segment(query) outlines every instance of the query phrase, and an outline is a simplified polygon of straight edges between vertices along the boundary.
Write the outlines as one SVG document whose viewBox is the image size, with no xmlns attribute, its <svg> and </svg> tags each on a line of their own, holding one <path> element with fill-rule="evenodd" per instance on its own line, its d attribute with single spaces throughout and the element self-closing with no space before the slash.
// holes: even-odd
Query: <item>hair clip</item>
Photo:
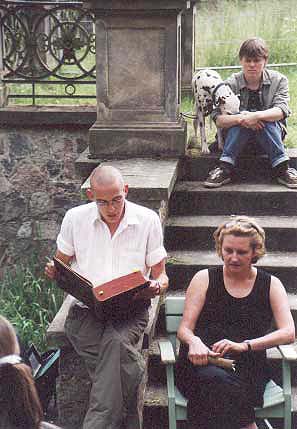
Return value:
<svg viewBox="0 0 297 429">
<path fill-rule="evenodd" d="M 22 358 L 18 355 L 14 354 L 10 354 L 10 355 L 5 356 L 1 358 L 0 359 L 0 366 L 1 366 L 9 364 L 13 365 L 18 364 L 22 362 Z"/>
</svg>

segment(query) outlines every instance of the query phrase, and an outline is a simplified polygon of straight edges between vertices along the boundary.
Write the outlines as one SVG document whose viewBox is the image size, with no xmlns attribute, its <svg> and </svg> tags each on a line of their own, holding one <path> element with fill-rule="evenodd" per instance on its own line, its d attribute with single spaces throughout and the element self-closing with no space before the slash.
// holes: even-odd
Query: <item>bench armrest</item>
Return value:
<svg viewBox="0 0 297 429">
<path fill-rule="evenodd" d="M 290 397 L 291 395 L 291 369 L 290 364 L 295 361 L 297 361 L 297 354 L 293 346 L 291 345 L 281 345 L 276 347 L 279 351 L 282 357 L 282 378 L 283 392 L 285 396 Z"/>
<path fill-rule="evenodd" d="M 281 354 L 283 359 L 287 360 L 288 361 L 297 361 L 297 354 L 293 346 L 294 345 L 288 344 L 290 345 L 280 345 L 277 347 Z"/>
<path fill-rule="evenodd" d="M 175 389 L 174 374 L 174 370 L 175 356 L 172 344 L 168 339 L 163 339 L 158 341 L 160 352 L 161 362 L 166 365 L 166 375 L 167 389 L 168 401 L 175 401 Z"/>
<path fill-rule="evenodd" d="M 175 357 L 174 351 L 172 345 L 170 341 L 165 339 L 163 339 L 158 342 L 160 352 L 161 362 L 164 364 L 174 364 L 176 360 Z"/>
</svg>

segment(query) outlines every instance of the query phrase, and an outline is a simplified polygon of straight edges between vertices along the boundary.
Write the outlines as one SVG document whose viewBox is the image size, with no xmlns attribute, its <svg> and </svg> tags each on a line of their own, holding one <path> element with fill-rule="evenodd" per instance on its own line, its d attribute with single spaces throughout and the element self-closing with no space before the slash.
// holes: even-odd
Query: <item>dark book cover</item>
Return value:
<svg viewBox="0 0 297 429">
<path fill-rule="evenodd" d="M 96 304 L 100 303 L 109 302 L 116 299 L 120 305 L 121 296 L 125 296 L 126 300 L 129 295 L 132 299 L 134 293 L 148 286 L 149 282 L 144 277 L 141 271 L 136 271 L 112 280 L 103 284 L 95 286 L 88 280 L 77 273 L 69 266 L 57 258 L 53 258 L 57 273 L 56 280 L 59 287 L 85 304 L 90 308 L 94 308 Z"/>
</svg>

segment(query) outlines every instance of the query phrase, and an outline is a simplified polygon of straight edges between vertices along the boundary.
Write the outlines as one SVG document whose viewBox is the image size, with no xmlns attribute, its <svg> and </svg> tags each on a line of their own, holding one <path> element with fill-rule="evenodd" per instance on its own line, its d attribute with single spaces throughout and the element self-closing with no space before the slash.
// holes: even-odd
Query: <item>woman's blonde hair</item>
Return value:
<svg viewBox="0 0 297 429">
<path fill-rule="evenodd" d="M 42 409 L 32 376 L 30 368 L 19 360 L 17 363 L 10 363 L 8 362 L 0 363 L 0 400 L 1 408 L 7 415 L 11 423 L 17 428 L 22 428 L 39 429 L 43 414 Z M 14 329 L 10 322 L 4 317 L 0 315 L 0 358 L 8 357 L 11 355 L 19 355 L 19 346 L 16 334 Z"/>
<path fill-rule="evenodd" d="M 216 230 L 213 235 L 215 240 L 216 251 L 221 258 L 222 256 L 222 248 L 223 240 L 226 235 L 232 235 L 238 237 L 249 237 L 251 246 L 256 255 L 252 258 L 252 263 L 256 263 L 266 252 L 265 245 L 265 233 L 262 227 L 253 219 L 247 216 L 232 216 L 230 219 L 222 223 Z"/>
</svg>

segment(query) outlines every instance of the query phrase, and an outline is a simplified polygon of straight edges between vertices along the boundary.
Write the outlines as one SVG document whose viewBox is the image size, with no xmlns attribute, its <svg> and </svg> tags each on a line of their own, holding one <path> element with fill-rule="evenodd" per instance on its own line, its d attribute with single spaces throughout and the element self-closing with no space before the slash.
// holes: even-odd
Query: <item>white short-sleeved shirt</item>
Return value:
<svg viewBox="0 0 297 429">
<path fill-rule="evenodd" d="M 107 224 L 101 218 L 96 203 L 94 202 L 75 207 L 67 211 L 62 223 L 60 232 L 57 238 L 57 244 L 58 250 L 67 255 L 74 256 L 71 266 L 74 270 L 92 282 L 94 286 L 132 272 L 136 270 L 141 270 L 145 277 L 149 278 L 150 267 L 158 263 L 166 257 L 166 251 L 163 245 L 163 238 L 162 229 L 159 217 L 154 211 L 125 200 L 125 214 L 112 238 Z"/>
</svg>

